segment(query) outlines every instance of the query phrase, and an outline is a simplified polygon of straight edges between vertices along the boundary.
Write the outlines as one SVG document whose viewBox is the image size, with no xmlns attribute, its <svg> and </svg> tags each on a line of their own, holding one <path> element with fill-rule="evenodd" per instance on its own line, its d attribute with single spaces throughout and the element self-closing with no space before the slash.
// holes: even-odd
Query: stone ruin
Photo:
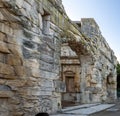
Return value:
<svg viewBox="0 0 120 116">
<path fill-rule="evenodd" d="M 71 21 L 66 14 L 61 0 L 0 0 L 0 116 L 34 116 L 36 113 L 41 112 L 55 113 L 55 112 L 60 110 L 62 107 L 80 104 L 83 103 L 94 103 L 111 102 L 116 99 L 116 64 L 117 62 L 113 52 L 104 38 L 101 34 L 99 27 L 93 18 L 84 18 L 79 21 Z"/>
</svg>

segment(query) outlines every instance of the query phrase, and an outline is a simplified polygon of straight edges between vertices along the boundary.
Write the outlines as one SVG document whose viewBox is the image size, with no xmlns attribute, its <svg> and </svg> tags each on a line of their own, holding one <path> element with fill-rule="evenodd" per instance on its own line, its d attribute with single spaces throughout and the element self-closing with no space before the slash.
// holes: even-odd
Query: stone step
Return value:
<svg viewBox="0 0 120 116">
<path fill-rule="evenodd" d="M 77 114 L 83 115 L 87 115 L 91 114 L 104 110 L 113 106 L 115 105 L 113 104 L 99 104 L 99 105 L 87 107 L 86 108 L 78 109 L 73 110 L 65 112 L 65 114 L 74 114 L 79 115 Z"/>
<path fill-rule="evenodd" d="M 84 104 L 76 106 L 67 107 L 63 109 L 61 109 L 61 112 L 64 112 L 73 110 L 86 108 L 98 105 L 101 103 L 95 103 L 93 104 Z"/>
<path fill-rule="evenodd" d="M 102 111 L 109 108 L 114 106 L 116 104 L 103 104 L 97 103 L 99 104 L 95 103 L 97 104 L 86 104 L 77 106 L 71 107 L 64 109 L 62 109 L 60 114 L 55 114 L 50 116 L 89 116 L 91 114 Z"/>
</svg>

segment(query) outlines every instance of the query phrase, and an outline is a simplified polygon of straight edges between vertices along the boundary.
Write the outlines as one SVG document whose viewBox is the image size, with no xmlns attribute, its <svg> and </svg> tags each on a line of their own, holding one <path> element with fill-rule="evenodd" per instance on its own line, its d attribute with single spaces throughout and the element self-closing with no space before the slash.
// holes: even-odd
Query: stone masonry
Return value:
<svg viewBox="0 0 120 116">
<path fill-rule="evenodd" d="M 98 26 L 95 21 L 91 18 L 87 19 L 81 19 L 81 21 L 71 21 L 66 14 L 61 0 L 0 0 L 0 116 L 34 116 L 36 113 L 41 112 L 55 113 L 56 111 L 60 110 L 62 106 L 63 94 L 67 94 L 67 89 L 74 92 L 73 97 L 77 95 L 77 99 L 73 100 L 76 102 L 83 103 L 110 102 L 116 100 L 116 58 L 113 52 L 102 35 Z M 66 84 L 66 74 L 68 81 L 71 74 L 76 88 L 72 88 L 72 85 L 68 87 Z M 63 54 L 64 50 L 64 47 L 66 51 L 70 51 L 67 55 Z M 62 64 L 69 65 L 67 67 Z M 64 70 L 61 69 L 63 65 Z M 72 59 L 70 58 L 75 57 Z"/>
</svg>

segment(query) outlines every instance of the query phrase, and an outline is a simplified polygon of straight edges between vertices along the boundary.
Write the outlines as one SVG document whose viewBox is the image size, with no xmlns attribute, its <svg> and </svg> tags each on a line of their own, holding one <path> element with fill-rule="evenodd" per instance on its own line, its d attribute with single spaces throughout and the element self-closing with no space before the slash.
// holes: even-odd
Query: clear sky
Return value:
<svg viewBox="0 0 120 116">
<path fill-rule="evenodd" d="M 103 36 L 104 36 L 106 40 L 114 52 L 117 57 L 120 63 L 120 0 L 62 0 L 63 2 L 64 7 L 67 13 L 67 14 L 71 20 L 79 21 L 82 18 L 94 18 L 99 26 Z"/>
</svg>

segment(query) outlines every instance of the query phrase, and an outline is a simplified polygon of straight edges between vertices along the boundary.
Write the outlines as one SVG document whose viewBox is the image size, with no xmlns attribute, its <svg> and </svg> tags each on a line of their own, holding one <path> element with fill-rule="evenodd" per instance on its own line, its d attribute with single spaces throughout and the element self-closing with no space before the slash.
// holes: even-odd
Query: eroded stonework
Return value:
<svg viewBox="0 0 120 116">
<path fill-rule="evenodd" d="M 71 21 L 67 16 L 64 10 L 61 0 L 0 0 L 0 105 L 0 116 L 34 116 L 36 113 L 44 111 L 44 112 L 53 113 L 61 109 L 62 105 L 61 102 L 66 100 L 65 97 L 69 95 L 69 91 L 73 97 L 69 97 L 70 100 L 76 103 L 110 102 L 116 100 L 116 58 L 113 52 L 101 34 L 99 28 L 94 19 L 81 19 L 81 21 Z M 73 86 L 71 84 L 73 80 Z"/>
</svg>

